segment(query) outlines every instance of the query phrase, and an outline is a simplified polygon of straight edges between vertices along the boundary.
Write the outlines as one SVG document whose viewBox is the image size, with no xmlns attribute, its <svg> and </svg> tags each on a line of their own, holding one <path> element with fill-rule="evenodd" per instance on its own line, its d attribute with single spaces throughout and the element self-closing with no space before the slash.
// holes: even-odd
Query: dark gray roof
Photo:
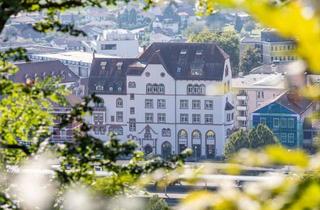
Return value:
<svg viewBox="0 0 320 210">
<path fill-rule="evenodd" d="M 88 93 L 90 94 L 94 93 L 101 94 L 126 94 L 126 77 L 129 65 L 137 61 L 137 59 L 121 58 L 94 58 L 91 67 L 91 71 L 88 83 Z M 103 87 L 98 89 L 97 86 Z"/>
<path fill-rule="evenodd" d="M 270 42 L 293 42 L 293 40 L 291 39 L 284 38 L 280 36 L 279 36 L 277 32 L 273 30 L 265 29 L 267 30 L 262 31 L 261 34 L 261 41 Z"/>
<path fill-rule="evenodd" d="M 309 100 L 299 95 L 295 91 L 291 90 L 293 91 L 288 91 L 280 96 L 275 102 L 298 114 L 301 114 L 308 110 L 312 104 L 312 101 Z"/>
<path fill-rule="evenodd" d="M 166 69 L 169 74 L 174 78 L 178 80 L 214 80 L 219 81 L 223 79 L 224 66 L 225 60 L 230 57 L 220 48 L 216 44 L 212 43 L 154 43 L 147 48 L 145 52 L 141 55 L 139 59 L 141 63 L 145 63 L 162 64 Z M 202 69 L 203 73 L 201 76 L 197 75 L 198 76 L 191 75 L 191 68 L 198 68 Z"/>
<path fill-rule="evenodd" d="M 11 79 L 15 82 L 21 83 L 25 83 L 27 78 L 31 79 L 35 79 L 36 77 L 42 79 L 49 76 L 52 77 L 57 77 L 61 79 L 61 83 L 78 82 L 80 78 L 74 73 L 66 66 L 59 61 L 55 60 L 55 61 L 30 62 L 16 64 L 16 66 L 20 69 L 15 75 L 11 76 Z"/>
<path fill-rule="evenodd" d="M 126 93 L 126 75 L 141 75 L 148 64 L 161 64 L 172 77 L 177 80 L 212 80 L 219 81 L 223 79 L 224 68 L 225 60 L 230 57 L 214 43 L 152 43 L 140 57 L 135 59 L 121 58 L 95 58 L 91 66 L 91 71 L 89 79 L 89 93 L 124 94 Z M 191 69 L 202 69 L 202 75 L 191 75 Z M 117 66 L 117 65 L 122 62 L 121 69 L 120 71 Z M 101 65 L 106 62 L 106 66 L 103 70 Z"/>
<path fill-rule="evenodd" d="M 225 110 L 228 111 L 235 109 L 234 108 L 234 107 L 228 100 L 225 105 Z"/>
</svg>

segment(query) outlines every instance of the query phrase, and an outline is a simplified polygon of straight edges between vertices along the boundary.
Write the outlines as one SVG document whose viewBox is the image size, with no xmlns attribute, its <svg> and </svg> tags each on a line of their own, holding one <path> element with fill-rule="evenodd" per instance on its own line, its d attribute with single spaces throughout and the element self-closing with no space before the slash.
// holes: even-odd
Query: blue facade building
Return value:
<svg viewBox="0 0 320 210">
<path fill-rule="evenodd" d="M 313 111 L 313 103 L 310 101 L 297 95 L 295 92 L 288 91 L 272 101 L 265 105 L 261 107 L 252 113 L 252 126 L 255 127 L 259 124 L 266 124 L 275 134 L 278 138 L 281 143 L 287 147 L 291 148 L 302 147 L 304 139 L 303 126 L 306 119 Z"/>
</svg>

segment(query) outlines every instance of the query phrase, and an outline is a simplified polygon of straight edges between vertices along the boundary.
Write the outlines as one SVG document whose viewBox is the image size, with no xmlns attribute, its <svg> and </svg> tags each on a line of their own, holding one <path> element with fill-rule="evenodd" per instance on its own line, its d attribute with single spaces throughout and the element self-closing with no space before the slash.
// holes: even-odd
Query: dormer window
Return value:
<svg viewBox="0 0 320 210">
<path fill-rule="evenodd" d="M 101 91 L 105 90 L 103 89 L 105 88 L 101 85 L 97 85 L 96 88 L 96 90 Z"/>
<path fill-rule="evenodd" d="M 124 62 L 119 62 L 115 65 L 117 66 L 117 70 L 121 70 L 123 63 Z"/>
<path fill-rule="evenodd" d="M 109 88 L 109 91 L 113 91 L 113 87 L 111 85 Z"/>
<path fill-rule="evenodd" d="M 201 76 L 203 74 L 203 70 L 202 69 L 198 69 L 194 68 L 195 69 L 191 69 L 191 75 L 196 76 Z"/>
<path fill-rule="evenodd" d="M 197 50 L 196 53 L 196 55 L 202 55 L 203 54 L 203 50 Z"/>
<path fill-rule="evenodd" d="M 118 87 L 118 91 L 122 91 L 122 87 Z"/>
<path fill-rule="evenodd" d="M 186 55 L 187 54 L 187 50 L 186 49 L 182 49 L 180 52 L 180 55 Z"/>
<path fill-rule="evenodd" d="M 100 63 L 101 68 L 104 70 L 106 69 L 107 62 L 105 61 L 104 61 Z"/>
</svg>

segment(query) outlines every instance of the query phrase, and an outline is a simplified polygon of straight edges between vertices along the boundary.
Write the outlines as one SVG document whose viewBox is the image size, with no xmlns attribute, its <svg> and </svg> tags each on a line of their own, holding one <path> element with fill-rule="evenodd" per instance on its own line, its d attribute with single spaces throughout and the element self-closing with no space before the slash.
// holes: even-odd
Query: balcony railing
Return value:
<svg viewBox="0 0 320 210">
<path fill-rule="evenodd" d="M 237 120 L 240 121 L 247 121 L 247 117 L 245 116 L 237 116 Z"/>
<path fill-rule="evenodd" d="M 247 100 L 247 95 L 237 95 L 236 99 L 237 97 L 237 100 Z"/>
<path fill-rule="evenodd" d="M 246 111 L 247 110 L 247 106 L 245 105 L 239 105 L 235 108 L 239 111 Z"/>
</svg>

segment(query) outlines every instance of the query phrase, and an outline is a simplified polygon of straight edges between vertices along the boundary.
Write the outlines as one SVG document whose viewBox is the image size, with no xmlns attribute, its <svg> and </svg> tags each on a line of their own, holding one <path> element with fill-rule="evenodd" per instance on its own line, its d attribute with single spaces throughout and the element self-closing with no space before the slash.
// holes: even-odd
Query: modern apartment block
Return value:
<svg viewBox="0 0 320 210">
<path fill-rule="evenodd" d="M 234 103 L 236 107 L 235 118 L 235 127 L 240 128 L 246 129 L 250 127 L 251 122 L 251 113 L 262 105 L 275 98 L 287 90 L 286 82 L 286 78 L 280 74 L 249 74 L 249 75 L 236 78 L 232 79 L 232 90 L 234 94 Z"/>
<path fill-rule="evenodd" d="M 152 43 L 139 58 L 132 59 L 128 58 L 117 58 L 113 59 L 103 58 L 96 58 L 93 62 L 89 79 L 89 93 L 94 93 L 103 99 L 103 103 L 96 104 L 92 117 L 88 119 L 93 126 L 93 134 L 106 142 L 109 138 L 108 133 L 115 132 L 120 140 L 134 139 L 145 153 L 166 156 L 182 152 L 186 148 L 192 148 L 194 152 L 194 159 L 222 156 L 226 140 L 234 125 L 234 108 L 231 95 L 231 71 L 229 57 L 223 50 L 214 44 L 176 43 Z"/>
</svg>

